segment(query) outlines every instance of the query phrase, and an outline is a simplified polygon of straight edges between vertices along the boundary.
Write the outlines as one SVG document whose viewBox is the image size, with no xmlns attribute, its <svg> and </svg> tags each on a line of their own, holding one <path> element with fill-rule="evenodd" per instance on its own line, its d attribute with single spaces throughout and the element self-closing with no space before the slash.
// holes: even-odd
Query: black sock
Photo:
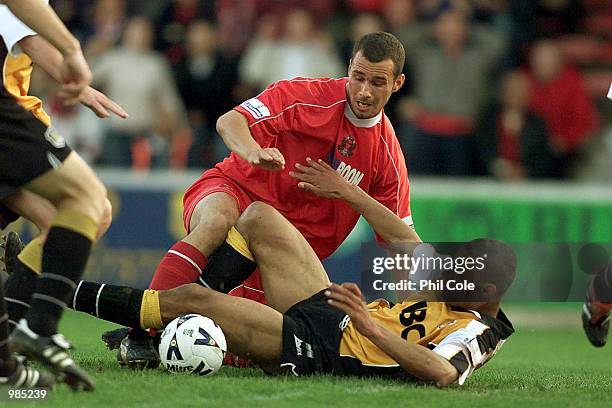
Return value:
<svg viewBox="0 0 612 408">
<path fill-rule="evenodd" d="M 32 296 L 31 307 L 26 316 L 30 328 L 36 333 L 43 336 L 49 336 L 57 333 L 57 327 L 63 311 L 69 301 L 84 270 L 91 250 L 92 242 L 89 238 L 72 230 L 59 226 L 53 226 L 49 232 L 43 248 L 42 265 L 42 273 L 36 283 L 35 292 Z"/>
<path fill-rule="evenodd" d="M 87 313 L 102 319 L 129 327 L 140 328 L 140 313 L 143 295 L 143 290 L 128 287 L 103 284 L 85 281 L 81 281 L 78 286 L 74 294 L 73 299 L 69 306 L 75 310 Z"/>
<path fill-rule="evenodd" d="M 209 257 L 208 262 L 202 272 L 202 277 L 196 283 L 205 284 L 210 288 L 220 292 L 227 293 L 244 282 L 256 269 L 256 263 L 243 255 L 239 252 L 226 241 L 224 241 Z"/>
<path fill-rule="evenodd" d="M 4 289 L 1 277 L 0 278 L 0 377 L 5 377 L 11 374 L 15 368 L 15 360 L 11 356 L 9 349 L 8 341 L 9 337 L 8 316 L 6 305 L 4 298 Z"/>
<path fill-rule="evenodd" d="M 14 272 L 9 276 L 5 283 L 5 298 L 7 306 L 7 310 L 9 317 L 9 331 L 12 331 L 18 321 L 25 316 L 30 307 L 31 297 L 34 292 L 38 275 L 20 260 L 17 259 Z"/>
</svg>

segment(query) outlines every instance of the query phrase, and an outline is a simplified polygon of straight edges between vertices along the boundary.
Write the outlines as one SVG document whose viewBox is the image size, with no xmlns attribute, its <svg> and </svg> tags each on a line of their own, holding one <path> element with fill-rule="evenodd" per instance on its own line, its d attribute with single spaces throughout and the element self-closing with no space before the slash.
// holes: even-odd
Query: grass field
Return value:
<svg viewBox="0 0 612 408">
<path fill-rule="evenodd" d="M 223 368 L 216 376 L 202 378 L 185 375 L 173 375 L 160 370 L 137 372 L 121 368 L 115 363 L 114 354 L 104 349 L 99 337 L 101 332 L 114 326 L 86 315 L 69 312 L 63 322 L 63 332 L 77 347 L 73 355 L 93 375 L 97 383 L 97 391 L 92 394 L 73 394 L 64 386 L 59 387 L 47 400 L 33 403 L 17 402 L 11 406 L 93 407 L 170 406 L 226 407 L 249 406 L 281 407 L 290 406 L 320 407 L 333 406 L 403 407 L 452 406 L 495 406 L 524 407 L 595 406 L 612 407 L 612 347 L 596 349 L 589 345 L 577 323 L 579 316 L 579 306 L 569 307 L 565 305 L 559 315 L 557 308 L 531 307 L 545 317 L 549 312 L 560 321 L 567 320 L 563 327 L 550 327 L 534 328 L 533 324 L 517 325 L 517 330 L 494 359 L 468 379 L 464 386 L 455 386 L 442 390 L 428 386 L 391 382 L 383 380 L 343 379 L 328 377 L 298 378 L 268 377 L 253 369 Z M 512 321 L 513 314 L 511 309 L 508 314 Z M 520 310 L 514 314 L 526 313 Z"/>
</svg>

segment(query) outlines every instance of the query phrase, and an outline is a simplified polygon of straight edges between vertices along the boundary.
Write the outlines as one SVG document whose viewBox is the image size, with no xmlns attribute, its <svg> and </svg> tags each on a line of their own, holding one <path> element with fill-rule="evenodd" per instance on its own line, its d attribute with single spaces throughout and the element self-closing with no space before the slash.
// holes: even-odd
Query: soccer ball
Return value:
<svg viewBox="0 0 612 408">
<path fill-rule="evenodd" d="M 188 314 L 177 318 L 168 324 L 162 333 L 159 348 L 159 352 L 162 364 L 167 370 L 173 373 L 188 373 L 201 376 L 213 374 L 221 367 L 227 347 L 226 340 L 221 328 L 209 318 L 196 314 Z"/>
</svg>

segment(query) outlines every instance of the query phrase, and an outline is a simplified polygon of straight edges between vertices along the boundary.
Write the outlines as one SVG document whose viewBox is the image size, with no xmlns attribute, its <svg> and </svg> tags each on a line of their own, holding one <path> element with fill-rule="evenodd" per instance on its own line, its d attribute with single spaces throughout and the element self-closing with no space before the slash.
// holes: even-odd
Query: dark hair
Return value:
<svg viewBox="0 0 612 408">
<path fill-rule="evenodd" d="M 401 42 L 392 34 L 385 32 L 373 32 L 363 36 L 355 43 L 352 54 L 352 59 L 354 59 L 357 53 L 361 51 L 363 56 L 369 61 L 375 63 L 391 59 L 394 65 L 394 76 L 397 77 L 402 73 L 405 61 L 405 51 Z"/>
<path fill-rule="evenodd" d="M 500 301 L 502 295 L 508 290 L 515 278 L 517 265 L 517 258 L 511 246 L 501 241 L 487 238 L 480 238 L 471 241 L 464 246 L 468 253 L 475 257 L 482 256 L 486 256 L 485 268 L 474 273 L 473 280 L 476 284 L 493 283 L 497 289 L 497 295 Z"/>
</svg>

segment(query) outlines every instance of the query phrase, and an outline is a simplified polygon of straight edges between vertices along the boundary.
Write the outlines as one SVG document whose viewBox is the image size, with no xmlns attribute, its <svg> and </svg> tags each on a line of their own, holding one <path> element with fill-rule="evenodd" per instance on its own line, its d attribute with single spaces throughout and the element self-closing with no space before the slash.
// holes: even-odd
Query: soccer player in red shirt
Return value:
<svg viewBox="0 0 612 408">
<path fill-rule="evenodd" d="M 240 284 L 231 294 L 265 302 L 258 273 L 232 276 L 241 269 L 218 264 L 243 254 L 236 245 L 227 246 L 231 237 L 240 234 L 232 227 L 240 215 L 253 201 L 261 201 L 274 207 L 300 231 L 321 259 L 326 258 L 338 248 L 358 221 L 359 212 L 347 203 L 324 193 L 308 182 L 308 159 L 324 161 L 350 183 L 359 187 L 407 223 L 412 225 L 409 201 L 409 186 L 405 161 L 391 124 L 383 110 L 391 95 L 402 87 L 405 78 L 402 72 L 405 56 L 402 44 L 391 34 L 379 32 L 366 35 L 356 42 L 347 77 L 336 79 L 314 79 L 300 78 L 278 81 L 256 96 L 220 117 L 217 123 L 217 130 L 232 153 L 228 158 L 203 174 L 187 191 L 184 197 L 184 223 L 188 233 L 186 237 L 172 246 L 159 265 L 150 285 L 150 289 L 167 289 L 198 281 L 207 286 L 226 292 Z M 130 363 L 130 345 L 124 343 L 122 361 Z M 254 259 L 246 260 L 255 266 Z"/>
<path fill-rule="evenodd" d="M 172 247 L 159 265 L 150 287 L 154 289 L 166 289 L 198 280 L 208 261 L 208 257 L 225 241 L 228 232 L 244 209 L 253 201 L 261 201 L 273 206 L 301 232 L 321 259 L 326 258 L 338 248 L 356 224 L 359 214 L 344 201 L 326 199 L 310 193 L 297 184 L 306 167 L 295 167 L 306 163 L 306 158 L 323 159 L 352 184 L 357 185 L 408 223 L 412 224 L 409 202 L 409 186 L 405 161 L 391 124 L 382 110 L 392 94 L 403 85 L 405 78 L 402 72 L 405 56 L 402 44 L 391 34 L 379 32 L 366 35 L 356 43 L 347 78 L 331 79 L 298 78 L 278 81 L 259 94 L 220 117 L 217 123 L 217 130 L 232 153 L 224 161 L 205 173 L 187 191 L 184 197 L 184 223 L 189 235 Z M 242 288 L 245 296 L 261 300 L 258 278 L 256 273 Z M 207 277 L 205 271 L 201 277 L 206 283 Z"/>
<path fill-rule="evenodd" d="M 331 79 L 298 78 L 278 81 L 259 94 L 220 117 L 217 123 L 217 130 L 232 153 L 225 160 L 203 174 L 187 191 L 184 197 L 184 224 L 189 234 L 170 249 L 158 267 L 150 287 L 154 289 L 167 289 L 198 280 L 211 255 L 225 240 L 228 232 L 244 209 L 253 201 L 261 201 L 273 206 L 301 232 L 321 259 L 326 258 L 338 248 L 356 224 L 359 214 L 345 202 L 323 198 L 309 192 L 298 184 L 307 166 L 297 167 L 309 158 L 324 160 L 352 184 L 357 185 L 408 223 L 412 224 L 409 202 L 409 186 L 405 161 L 391 124 L 382 110 L 392 94 L 403 85 L 405 78 L 402 72 L 405 56 L 402 44 L 391 34 L 380 32 L 366 35 L 356 43 L 347 78 Z M 258 277 L 252 276 L 246 286 L 245 296 L 261 300 Z M 201 277 L 206 283 L 207 277 L 205 271 Z"/>
</svg>

